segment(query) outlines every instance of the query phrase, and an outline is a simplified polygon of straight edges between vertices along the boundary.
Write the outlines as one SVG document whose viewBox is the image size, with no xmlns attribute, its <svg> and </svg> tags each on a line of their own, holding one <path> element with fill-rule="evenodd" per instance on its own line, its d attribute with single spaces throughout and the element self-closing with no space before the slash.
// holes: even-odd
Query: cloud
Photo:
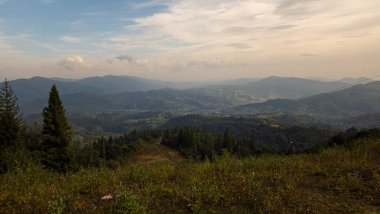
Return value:
<svg viewBox="0 0 380 214">
<path fill-rule="evenodd" d="M 63 37 L 59 37 L 59 40 L 69 43 L 79 43 L 83 42 L 83 38 L 79 37 L 69 36 L 61 36 Z"/>
<path fill-rule="evenodd" d="M 0 33 L 0 61 L 3 60 L 9 60 L 9 59 L 18 57 L 25 56 L 25 52 L 18 49 L 9 43 L 9 39 L 7 37 Z"/>
<path fill-rule="evenodd" d="M 40 0 L 42 4 L 49 4 L 57 2 L 59 0 Z"/>
<path fill-rule="evenodd" d="M 130 7 L 134 9 L 140 9 L 152 7 L 161 6 L 167 6 L 171 3 L 175 1 L 172 0 L 153 0 L 144 2 L 137 3 L 133 3 L 129 4 Z"/>
<path fill-rule="evenodd" d="M 232 54 L 236 49 L 227 49 L 227 47 L 242 48 L 246 50 L 255 52 L 265 49 L 270 49 L 272 55 L 282 54 L 290 49 L 280 50 L 282 48 L 292 46 L 299 51 L 303 48 L 313 46 L 317 49 L 327 49 L 332 47 L 330 43 L 344 37 L 360 32 L 360 26 L 352 27 L 352 23 L 355 23 L 363 17 L 375 17 L 368 21 L 367 25 L 379 29 L 380 25 L 374 20 L 378 17 L 376 8 L 380 10 L 380 2 L 372 0 L 360 3 L 338 3 L 333 0 L 274 0 L 266 1 L 254 0 L 228 1 L 224 0 L 220 1 L 213 0 L 209 1 L 193 0 L 195 1 L 183 1 L 169 5 L 167 11 L 157 13 L 151 16 L 134 19 L 134 29 L 138 29 L 138 35 L 118 35 L 117 38 L 129 38 L 120 44 L 127 49 L 132 48 L 137 44 L 141 44 L 163 50 L 170 54 L 177 55 L 182 52 L 187 54 L 194 55 L 218 57 L 218 55 Z M 299 41 L 292 44 L 285 44 L 284 40 Z M 345 26 L 351 29 L 349 33 L 342 30 Z M 246 44 L 243 46 L 235 46 L 230 44 Z M 365 14 L 358 12 L 365 10 Z M 300 15 L 305 16 L 300 19 Z"/>
<path fill-rule="evenodd" d="M 374 43 L 374 37 L 380 33 L 380 23 L 376 22 L 380 8 L 380 2 L 376 0 L 352 1 L 345 3 L 333 0 L 270 0 L 266 1 L 258 0 L 213 0 L 207 1 L 195 0 L 193 1 L 179 1 L 170 3 L 165 11 L 159 12 L 149 16 L 132 19 L 134 28 L 124 28 L 134 33 L 121 33 L 113 35 L 105 46 L 111 49 L 126 52 L 132 52 L 154 58 L 169 68 L 173 67 L 176 71 L 181 70 L 194 72 L 199 69 L 203 72 L 223 72 L 221 67 L 226 66 L 225 72 L 232 67 L 239 67 L 241 74 L 254 72 L 258 70 L 274 72 L 276 65 L 279 72 L 294 71 L 294 67 L 288 65 L 297 65 L 298 61 L 303 60 L 299 56 L 311 57 L 308 63 L 322 63 L 318 60 L 323 58 L 349 54 L 356 55 L 364 51 L 359 44 L 366 44 L 373 51 L 380 51 Z M 222 58 L 229 63 L 219 64 L 212 59 Z M 336 44 L 344 41 L 348 46 L 344 49 Z M 151 48 L 148 53 L 143 52 L 147 47 Z M 316 57 L 312 53 L 318 53 L 322 58 Z M 331 65 L 331 69 L 335 69 L 337 65 Z M 130 18 L 127 25 L 130 26 Z M 285 64 L 289 69 L 284 68 Z M 265 64 L 270 62 L 270 66 Z"/>
<path fill-rule="evenodd" d="M 216 59 L 207 60 L 193 61 L 189 61 L 186 66 L 189 68 L 196 69 L 210 70 L 211 69 L 219 69 L 232 68 L 243 67 L 247 65 L 243 63 L 239 63 L 227 62 L 223 59 L 221 58 L 214 58 Z"/>
<path fill-rule="evenodd" d="M 123 56 L 119 56 L 115 57 L 116 60 L 121 61 L 125 61 L 129 63 L 133 63 L 137 62 L 137 59 L 131 56 L 127 55 L 121 55 Z"/>
<path fill-rule="evenodd" d="M 233 47 L 237 49 L 250 49 L 251 47 L 251 45 L 246 43 L 233 43 L 231 44 L 227 44 L 227 46 Z"/>
<path fill-rule="evenodd" d="M 58 62 L 58 66 L 65 69 L 65 70 L 69 70 L 71 71 L 83 68 L 88 67 L 88 64 L 87 64 L 82 56 L 70 56 L 65 59 Z"/>
<path fill-rule="evenodd" d="M 296 25 L 291 25 L 287 24 L 289 25 L 281 25 L 269 28 L 272 30 L 285 30 L 290 29 L 296 27 Z"/>
<path fill-rule="evenodd" d="M 310 15 L 310 14 L 318 12 L 318 10 L 321 10 L 321 4 L 320 0 L 283 0 L 278 3 L 278 4 L 275 10 L 275 13 L 280 15 L 283 16 L 293 16 Z"/>
<path fill-rule="evenodd" d="M 310 53 L 309 53 L 302 53 L 301 56 L 306 57 L 313 57 L 317 55 Z"/>
</svg>

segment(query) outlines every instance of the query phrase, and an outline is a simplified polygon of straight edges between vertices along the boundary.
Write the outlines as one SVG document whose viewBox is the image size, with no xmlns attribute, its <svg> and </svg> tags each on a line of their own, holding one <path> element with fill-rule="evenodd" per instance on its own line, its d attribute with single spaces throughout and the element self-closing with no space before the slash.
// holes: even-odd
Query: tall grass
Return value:
<svg viewBox="0 0 380 214">
<path fill-rule="evenodd" d="M 339 147 L 326 150 L 318 154 L 304 154 L 289 156 L 280 156 L 270 155 L 262 157 L 254 157 L 241 160 L 227 154 L 211 162 L 200 162 L 185 161 L 176 165 L 126 166 L 117 170 L 102 169 L 84 169 L 72 174 L 63 175 L 46 171 L 37 166 L 30 166 L 26 168 L 19 168 L 2 176 L 0 182 L 0 213 L 175 213 L 337 213 L 380 212 L 380 141 L 367 139 L 355 142 L 347 148 Z M 109 194 L 113 196 L 112 200 L 104 201 L 99 198 Z"/>
</svg>

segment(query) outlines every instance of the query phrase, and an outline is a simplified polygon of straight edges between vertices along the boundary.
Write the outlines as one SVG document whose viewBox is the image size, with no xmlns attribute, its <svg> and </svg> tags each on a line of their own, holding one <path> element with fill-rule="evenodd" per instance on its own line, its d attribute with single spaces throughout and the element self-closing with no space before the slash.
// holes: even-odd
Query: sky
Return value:
<svg viewBox="0 0 380 214">
<path fill-rule="evenodd" d="M 109 75 L 130 75 L 155 79 L 184 81 L 197 80 L 217 80 L 250 77 L 283 76 L 338 78 L 363 76 L 370 77 L 380 75 L 380 0 L 230 0 L 193 0 L 189 1 L 167 0 L 0 0 L 0 78 L 27 78 L 35 76 L 75 78 Z"/>
</svg>

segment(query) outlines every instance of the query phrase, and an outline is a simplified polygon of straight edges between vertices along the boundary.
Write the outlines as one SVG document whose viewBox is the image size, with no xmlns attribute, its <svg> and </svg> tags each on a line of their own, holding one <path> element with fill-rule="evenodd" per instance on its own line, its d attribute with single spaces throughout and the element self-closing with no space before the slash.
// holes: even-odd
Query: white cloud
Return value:
<svg viewBox="0 0 380 214">
<path fill-rule="evenodd" d="M 180 64 L 185 65 L 190 62 L 210 62 L 214 58 L 223 58 L 227 65 L 245 65 L 245 72 L 251 72 L 256 69 L 273 71 L 274 67 L 266 70 L 264 62 L 277 61 L 281 64 L 297 64 L 297 60 L 306 60 L 298 57 L 304 53 L 319 53 L 313 57 L 309 57 L 309 65 L 313 66 L 321 61 L 310 61 L 321 56 L 336 57 L 340 55 L 350 53 L 351 57 L 380 51 L 379 42 L 375 40 L 380 32 L 380 24 L 379 20 L 380 2 L 376 0 L 367 0 L 343 2 L 332 0 L 270 0 L 266 1 L 258 0 L 213 0 L 207 1 L 195 0 L 193 1 L 181 1 L 169 5 L 167 11 L 158 13 L 151 16 L 134 19 L 133 31 L 143 32 L 137 35 L 129 34 L 121 34 L 112 38 L 108 47 L 126 51 L 149 47 L 158 53 L 154 57 L 160 62 L 169 66 L 175 62 L 176 66 L 186 70 L 187 66 L 177 66 Z M 329 70 L 340 69 L 350 63 L 331 66 Z M 203 66 L 208 63 L 201 63 L 204 71 L 210 72 L 214 66 Z M 279 66 L 277 71 L 290 72 L 283 66 Z M 348 44 L 346 48 L 336 44 L 342 43 Z M 300 67 L 297 72 L 291 71 L 296 75 L 300 75 Z M 220 72 L 215 68 L 213 72 Z"/>
<path fill-rule="evenodd" d="M 80 64 L 84 64 L 85 63 L 83 57 L 79 56 L 70 56 L 72 57 L 67 57 L 66 60 L 68 62 L 76 63 Z"/>
<path fill-rule="evenodd" d="M 380 2 L 375 0 L 360 1 L 359 3 L 337 3 L 333 0 L 323 0 L 297 1 L 293 0 L 283 1 L 254 1 L 250 0 L 220 1 L 206 1 L 196 0 L 183 2 L 171 5 L 167 12 L 158 13 L 149 17 L 134 19 L 138 26 L 145 31 L 142 38 L 147 35 L 155 35 L 156 38 L 165 37 L 183 42 L 187 44 L 217 44 L 218 51 L 225 48 L 222 45 L 234 44 L 244 42 L 250 44 L 253 49 L 258 46 L 271 47 L 267 44 L 274 44 L 280 42 L 285 38 L 295 38 L 309 44 L 313 41 L 329 39 L 333 37 L 336 39 L 346 34 L 338 29 L 352 24 L 351 23 L 366 17 L 378 17 L 378 9 L 380 9 Z M 314 10 L 303 14 L 308 17 L 302 18 L 291 16 L 300 14 L 299 9 L 308 10 Z M 350 29 L 354 31 L 362 31 L 362 26 L 358 26 Z M 373 27 L 379 28 L 380 24 L 372 21 Z M 285 14 L 290 16 L 285 18 L 277 14 L 280 12 Z M 177 47 L 176 43 L 171 45 Z"/>
<path fill-rule="evenodd" d="M 84 39 L 80 37 L 68 36 L 61 36 L 63 37 L 59 37 L 59 40 L 69 43 L 80 43 L 84 41 Z"/>
<path fill-rule="evenodd" d="M 58 66 L 63 68 L 66 70 L 71 70 L 69 71 L 80 69 L 82 69 L 89 66 L 89 64 L 87 64 L 82 56 L 70 56 L 65 59 L 58 62 Z"/>
</svg>

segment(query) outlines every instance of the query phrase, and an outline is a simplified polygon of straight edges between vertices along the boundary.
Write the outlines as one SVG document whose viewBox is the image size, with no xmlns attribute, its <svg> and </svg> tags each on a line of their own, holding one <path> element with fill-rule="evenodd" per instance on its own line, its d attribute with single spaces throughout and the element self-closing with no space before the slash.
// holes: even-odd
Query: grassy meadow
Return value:
<svg viewBox="0 0 380 214">
<path fill-rule="evenodd" d="M 0 213 L 380 213 L 380 140 L 358 140 L 348 146 L 331 148 L 316 154 L 301 154 L 285 156 L 273 155 L 243 159 L 238 159 L 228 154 L 218 158 L 214 161 L 198 162 L 176 158 L 168 151 L 156 146 L 148 148 L 149 155 L 141 158 L 141 154 L 131 158 L 131 163 L 114 170 L 104 168 L 98 169 L 83 169 L 77 172 L 64 175 L 44 170 L 34 165 L 17 169 L 0 176 Z M 170 161 L 152 161 L 151 157 L 156 157 L 160 160 L 164 160 L 167 154 Z M 101 200 L 101 196 L 112 195 L 111 200 Z M 140 164 L 143 159 L 149 159 L 149 164 Z M 154 151 L 162 152 L 166 154 L 154 154 Z M 133 160 L 139 160 L 136 165 Z"/>
</svg>

